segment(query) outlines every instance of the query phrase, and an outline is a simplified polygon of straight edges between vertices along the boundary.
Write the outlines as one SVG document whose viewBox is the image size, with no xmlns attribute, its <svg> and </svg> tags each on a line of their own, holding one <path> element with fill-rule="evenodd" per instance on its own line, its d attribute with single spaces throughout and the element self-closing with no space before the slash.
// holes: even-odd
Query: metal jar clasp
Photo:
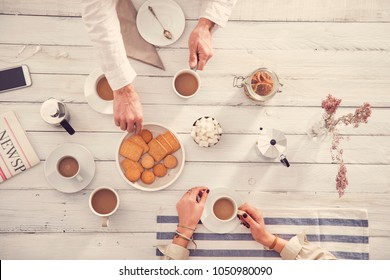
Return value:
<svg viewBox="0 0 390 280">
<path fill-rule="evenodd" d="M 233 83 L 233 87 L 242 88 L 244 86 L 244 82 L 246 78 L 247 77 L 239 76 L 234 76 Z"/>
</svg>

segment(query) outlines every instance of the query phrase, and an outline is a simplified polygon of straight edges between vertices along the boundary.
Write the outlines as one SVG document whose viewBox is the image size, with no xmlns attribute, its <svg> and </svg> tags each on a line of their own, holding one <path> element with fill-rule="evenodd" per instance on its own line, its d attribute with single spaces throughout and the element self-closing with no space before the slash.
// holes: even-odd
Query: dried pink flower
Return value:
<svg viewBox="0 0 390 280">
<path fill-rule="evenodd" d="M 322 108 L 324 108 L 326 113 L 329 115 L 334 115 L 338 107 L 341 102 L 341 99 L 338 99 L 329 94 L 326 99 L 322 101 Z"/>
<path fill-rule="evenodd" d="M 348 184 L 348 180 L 346 176 L 347 170 L 345 165 L 343 161 L 341 161 L 338 173 L 336 177 L 336 189 L 338 190 L 339 196 L 340 197 L 342 197 L 344 195 L 345 189 Z"/>
<path fill-rule="evenodd" d="M 346 176 L 347 170 L 343 158 L 343 154 L 344 152 L 339 141 L 344 138 L 339 134 L 337 127 L 338 123 L 343 123 L 344 125 L 348 125 L 352 124 L 355 128 L 359 126 L 360 123 L 367 123 L 368 119 L 371 115 L 372 111 L 370 104 L 366 103 L 356 109 L 354 113 L 350 113 L 346 115 L 340 117 L 336 119 L 335 114 L 342 100 L 336 98 L 329 94 L 326 99 L 322 101 L 322 106 L 326 113 L 324 117 L 325 126 L 329 132 L 333 134 L 331 149 L 331 156 L 333 161 L 340 163 L 339 171 L 336 177 L 336 188 L 339 193 L 339 197 L 344 196 L 345 189 L 348 184 L 348 181 Z"/>
</svg>

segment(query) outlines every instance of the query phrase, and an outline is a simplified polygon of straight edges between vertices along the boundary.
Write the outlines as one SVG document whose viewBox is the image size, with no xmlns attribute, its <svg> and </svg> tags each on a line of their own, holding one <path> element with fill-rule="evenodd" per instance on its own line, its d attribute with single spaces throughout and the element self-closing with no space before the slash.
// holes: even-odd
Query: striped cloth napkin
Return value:
<svg viewBox="0 0 390 280">
<path fill-rule="evenodd" d="M 366 210 L 354 209 L 339 209 L 262 209 L 266 225 L 269 231 L 287 240 L 299 233 L 304 232 L 310 242 L 314 243 L 331 252 L 339 259 L 352 259 L 365 260 L 369 259 L 369 240 L 368 215 Z M 197 244 L 196 251 L 190 244 L 190 259 L 223 259 L 227 258 L 242 259 L 280 259 L 279 254 L 273 251 L 265 248 L 254 240 L 246 227 L 239 225 L 233 232 L 226 234 L 216 234 L 209 231 L 200 223 L 193 237 Z M 173 237 L 178 221 L 176 213 L 171 210 L 165 210 L 157 215 L 157 225 L 156 244 L 162 245 L 169 244 Z M 156 255 L 161 256 L 160 252 L 156 249 Z"/>
</svg>

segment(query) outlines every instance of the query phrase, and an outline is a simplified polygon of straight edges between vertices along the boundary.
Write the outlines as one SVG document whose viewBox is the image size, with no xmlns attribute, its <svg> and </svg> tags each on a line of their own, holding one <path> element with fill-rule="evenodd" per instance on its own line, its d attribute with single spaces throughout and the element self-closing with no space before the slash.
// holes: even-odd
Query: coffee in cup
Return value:
<svg viewBox="0 0 390 280">
<path fill-rule="evenodd" d="M 237 204 L 234 199 L 229 196 L 221 196 L 216 199 L 212 204 L 212 208 L 214 217 L 218 220 L 224 222 L 229 222 L 233 220 L 237 215 L 242 215 L 246 212 L 239 210 Z"/>
<path fill-rule="evenodd" d="M 108 227 L 109 223 L 109 216 L 115 213 L 119 206 L 119 197 L 116 191 L 109 187 L 99 187 L 92 192 L 90 196 L 89 203 L 91 210 L 97 215 L 103 217 L 102 227 Z"/>
<path fill-rule="evenodd" d="M 114 97 L 113 95 L 113 91 L 110 86 L 108 82 L 106 77 L 103 75 L 98 81 L 96 85 L 96 91 L 99 97 L 104 100 L 107 101 L 112 101 Z"/>
<path fill-rule="evenodd" d="M 68 155 L 61 158 L 57 161 L 57 172 L 62 178 L 67 179 L 71 179 L 76 178 L 80 183 L 83 179 L 80 175 L 80 165 L 76 158 L 73 157 Z"/>
<path fill-rule="evenodd" d="M 184 98 L 189 98 L 193 96 L 199 91 L 200 87 L 200 77 L 195 71 L 187 69 L 183 69 L 176 73 L 173 79 L 173 88 L 176 94 L 181 97 Z"/>
</svg>

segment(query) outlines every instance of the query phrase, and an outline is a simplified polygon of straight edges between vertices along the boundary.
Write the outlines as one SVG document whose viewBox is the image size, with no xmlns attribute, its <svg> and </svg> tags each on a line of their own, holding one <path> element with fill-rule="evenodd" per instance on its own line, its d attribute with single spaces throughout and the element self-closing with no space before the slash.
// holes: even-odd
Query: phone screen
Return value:
<svg viewBox="0 0 390 280">
<path fill-rule="evenodd" d="M 22 67 L 16 67 L 18 68 L 14 68 L 0 71 L 0 91 L 26 86 L 26 81 L 24 76 Z"/>
</svg>

